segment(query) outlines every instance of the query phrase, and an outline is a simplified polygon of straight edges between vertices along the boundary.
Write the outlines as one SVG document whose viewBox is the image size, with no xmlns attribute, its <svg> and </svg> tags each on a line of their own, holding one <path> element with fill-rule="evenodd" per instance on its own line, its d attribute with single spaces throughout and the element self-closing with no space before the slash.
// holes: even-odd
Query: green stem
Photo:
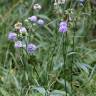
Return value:
<svg viewBox="0 0 96 96">
<path fill-rule="evenodd" d="M 66 40 L 67 40 L 67 31 L 64 38 L 64 34 L 63 34 L 63 62 L 64 62 L 64 65 L 63 67 L 65 72 L 66 71 L 66 56 L 67 56 L 67 45 L 66 45 Z M 66 96 L 67 96 L 67 86 L 66 86 L 66 77 L 65 77 L 65 91 L 66 91 Z M 66 37 L 66 38 L 65 37 Z M 66 76 L 66 75 L 65 76 Z"/>
<path fill-rule="evenodd" d="M 72 72 L 73 73 L 74 60 L 74 54 L 72 54 L 72 58 L 71 69 L 71 92 L 73 88 L 72 86 L 73 76 Z M 74 26 L 73 36 L 73 40 L 72 40 L 73 42 L 72 49 L 73 47 L 72 52 L 76 51 L 75 50 L 75 29 L 76 25 L 75 27 L 76 23 Z"/>
</svg>

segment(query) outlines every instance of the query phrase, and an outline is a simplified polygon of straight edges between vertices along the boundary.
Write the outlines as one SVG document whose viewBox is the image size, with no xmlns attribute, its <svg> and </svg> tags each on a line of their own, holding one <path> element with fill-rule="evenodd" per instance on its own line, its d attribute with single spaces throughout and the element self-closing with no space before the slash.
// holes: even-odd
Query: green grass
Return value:
<svg viewBox="0 0 96 96">
<path fill-rule="evenodd" d="M 0 58 L 0 96 L 96 96 L 96 61 L 96 31 L 95 33 L 96 27 L 96 18 L 95 14 L 96 12 L 96 8 L 90 4 L 91 3 L 87 0 L 84 4 L 84 6 L 80 6 L 78 1 L 76 4 L 76 7 L 74 1 L 72 1 L 68 0 L 65 5 L 61 5 L 56 8 L 56 6 L 54 9 L 53 2 L 55 0 L 36 0 L 38 1 L 32 0 L 17 0 L 19 1 L 14 0 L 10 1 L 11 0 L 1 0 L 0 3 Z M 14 26 L 18 21 L 23 23 L 23 27 L 24 25 L 28 30 L 28 37 L 30 37 L 30 42 L 35 43 L 39 47 L 36 52 L 32 55 L 27 54 L 25 50 L 21 49 L 15 49 L 14 47 L 14 43 L 9 41 L 7 37 L 9 31 L 14 31 Z M 35 15 L 45 20 L 45 22 L 46 22 L 44 27 L 40 27 L 36 25 L 32 25 L 32 23 L 24 21 L 28 18 L 28 17 L 34 15 Z M 61 19 L 67 19 L 69 15 L 72 19 L 68 24 L 68 32 L 63 34 L 63 33 L 58 32 L 58 26 Z M 39 3 L 42 5 L 42 9 L 38 12 L 34 11 L 31 7 L 35 4 L 33 3 Z M 67 92 L 69 94 L 66 94 L 66 90 Z M 73 7 L 75 6 L 76 8 Z"/>
</svg>

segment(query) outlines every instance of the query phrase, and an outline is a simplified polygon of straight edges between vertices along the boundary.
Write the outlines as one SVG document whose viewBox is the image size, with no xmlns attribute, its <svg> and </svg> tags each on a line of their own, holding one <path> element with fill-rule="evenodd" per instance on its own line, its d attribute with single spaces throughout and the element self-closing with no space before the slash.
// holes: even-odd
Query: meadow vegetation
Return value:
<svg viewBox="0 0 96 96">
<path fill-rule="evenodd" d="M 96 5 L 95 0 L 62 0 L 61 4 L 54 0 L 0 0 L 0 96 L 96 96 Z"/>
</svg>

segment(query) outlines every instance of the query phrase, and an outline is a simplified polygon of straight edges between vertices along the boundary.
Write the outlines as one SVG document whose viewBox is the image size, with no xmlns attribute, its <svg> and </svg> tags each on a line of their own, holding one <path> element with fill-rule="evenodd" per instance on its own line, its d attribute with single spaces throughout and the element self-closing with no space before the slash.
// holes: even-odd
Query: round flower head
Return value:
<svg viewBox="0 0 96 96">
<path fill-rule="evenodd" d="M 67 32 L 68 29 L 67 26 L 60 26 L 59 28 L 59 32 L 63 32 L 61 33 Z"/>
<path fill-rule="evenodd" d="M 8 35 L 8 39 L 12 41 L 15 41 L 17 37 L 17 34 L 13 32 L 10 32 Z"/>
<path fill-rule="evenodd" d="M 26 33 L 27 31 L 25 27 L 21 27 L 19 31 L 21 32 L 19 33 Z"/>
<path fill-rule="evenodd" d="M 62 21 L 61 23 L 60 21 L 59 28 L 59 32 L 64 32 L 62 33 L 67 32 L 68 28 L 67 26 L 67 22 L 66 21 Z"/>
<path fill-rule="evenodd" d="M 45 25 L 44 24 L 44 20 L 40 19 L 37 21 L 37 25 L 38 24 L 41 26 Z"/>
<path fill-rule="evenodd" d="M 15 48 L 19 48 L 23 47 L 22 42 L 20 41 L 16 41 L 14 46 Z"/>
<path fill-rule="evenodd" d="M 32 53 L 37 49 L 36 45 L 35 45 L 31 43 L 27 45 L 27 51 L 28 53 Z"/>
<path fill-rule="evenodd" d="M 32 16 L 28 18 L 31 22 L 36 22 L 37 21 L 37 17 L 36 16 Z"/>
</svg>

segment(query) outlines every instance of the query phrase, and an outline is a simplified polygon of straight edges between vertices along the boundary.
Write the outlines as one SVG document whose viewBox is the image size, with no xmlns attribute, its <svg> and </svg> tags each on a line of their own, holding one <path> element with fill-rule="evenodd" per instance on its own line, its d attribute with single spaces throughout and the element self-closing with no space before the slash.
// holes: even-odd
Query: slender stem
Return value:
<svg viewBox="0 0 96 96">
<path fill-rule="evenodd" d="M 66 39 L 67 39 L 67 31 L 65 35 L 66 35 L 66 38 L 64 37 L 64 34 L 63 34 L 63 61 L 64 61 L 64 72 L 66 71 L 66 55 L 67 55 L 67 45 L 66 45 Z M 65 91 L 66 91 L 66 96 L 67 96 L 67 86 L 66 86 L 66 77 L 65 77 Z M 65 75 L 66 76 L 66 75 Z"/>
<path fill-rule="evenodd" d="M 38 77 L 39 79 L 40 77 L 38 71 L 37 71 L 35 66 L 32 67 L 34 67 L 34 71 L 35 71 Z"/>
<path fill-rule="evenodd" d="M 71 70 L 71 92 L 73 87 L 72 85 L 73 77 L 73 73 L 72 75 L 73 71 L 74 61 L 74 55 L 73 53 L 72 57 Z M 73 47 L 72 52 L 76 51 L 75 50 L 75 29 L 76 25 L 75 27 L 76 23 L 74 26 L 73 36 L 73 40 L 72 40 L 73 42 L 72 49 Z"/>
</svg>

